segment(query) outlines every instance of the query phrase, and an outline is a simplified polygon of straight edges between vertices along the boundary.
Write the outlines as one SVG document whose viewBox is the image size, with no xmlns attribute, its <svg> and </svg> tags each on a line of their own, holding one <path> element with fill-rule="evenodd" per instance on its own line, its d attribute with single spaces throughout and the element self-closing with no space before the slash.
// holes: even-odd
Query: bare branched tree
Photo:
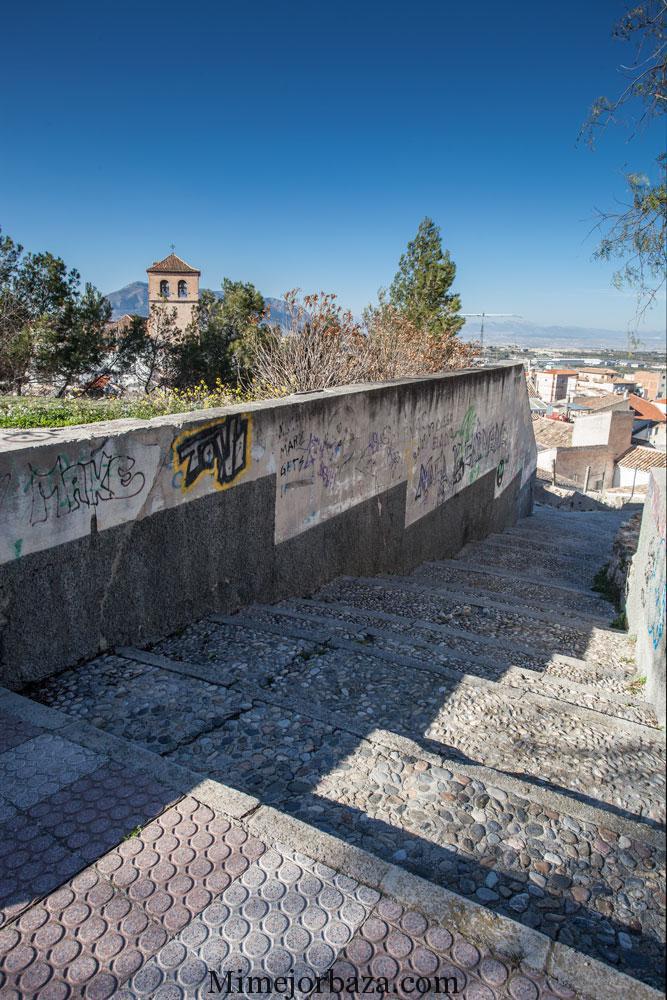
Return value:
<svg viewBox="0 0 667 1000">
<path fill-rule="evenodd" d="M 637 321 L 653 303 L 665 282 L 665 243 L 667 235 L 667 156 L 663 150 L 657 157 L 657 175 L 652 181 L 642 173 L 627 172 L 628 199 L 615 210 L 597 210 L 596 230 L 601 240 L 593 256 L 602 260 L 617 260 L 622 263 L 614 277 L 616 287 L 631 286 L 637 290 Z M 616 98 L 597 97 L 580 134 L 593 147 L 598 137 L 611 125 L 620 125 L 629 130 L 630 138 L 667 111 L 667 0 L 643 0 L 629 8 L 614 28 L 613 37 L 633 45 L 633 60 L 620 68 L 626 83 Z"/>
<path fill-rule="evenodd" d="M 261 395 L 287 394 L 299 391 L 315 391 L 359 380 L 358 375 L 358 356 L 363 344 L 363 333 L 360 325 L 336 303 L 336 295 L 320 292 L 299 298 L 299 288 L 285 293 L 288 317 L 286 330 L 272 322 L 268 312 L 262 325 L 258 326 L 250 346 L 250 367 L 253 373 L 253 390 Z"/>
<path fill-rule="evenodd" d="M 381 298 L 377 306 L 369 307 L 364 314 L 366 333 L 360 363 L 366 380 L 375 381 L 424 375 L 468 367 L 476 356 L 476 345 L 460 340 L 458 336 L 445 337 L 433 332 L 431 328 L 413 321 L 403 310 Z"/>
<path fill-rule="evenodd" d="M 352 383 L 385 381 L 396 378 L 420 376 L 470 365 L 475 355 L 474 345 L 463 342 L 456 337 L 442 337 L 407 316 L 403 310 L 384 300 L 365 311 L 363 324 L 356 321 L 350 312 L 337 305 L 335 295 L 322 293 L 300 297 L 297 289 L 285 294 L 288 310 L 288 330 L 271 323 L 268 313 L 264 323 L 258 326 L 251 347 L 252 391 L 259 396 L 271 396 L 303 391 L 314 391 Z"/>
</svg>

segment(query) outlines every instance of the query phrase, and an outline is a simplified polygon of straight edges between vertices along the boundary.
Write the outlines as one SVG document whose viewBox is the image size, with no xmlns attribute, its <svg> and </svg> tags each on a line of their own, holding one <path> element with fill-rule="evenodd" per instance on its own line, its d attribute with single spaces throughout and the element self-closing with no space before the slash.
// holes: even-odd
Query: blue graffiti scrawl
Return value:
<svg viewBox="0 0 667 1000">
<path fill-rule="evenodd" d="M 648 635 L 654 650 L 658 648 L 664 634 L 665 626 L 665 619 L 667 612 L 667 590 L 664 577 L 665 553 L 665 538 L 659 540 L 658 552 L 652 553 L 649 563 L 652 573 L 647 602 L 649 617 L 647 628 Z M 658 572 L 658 567 L 662 568 L 663 572 Z"/>
</svg>

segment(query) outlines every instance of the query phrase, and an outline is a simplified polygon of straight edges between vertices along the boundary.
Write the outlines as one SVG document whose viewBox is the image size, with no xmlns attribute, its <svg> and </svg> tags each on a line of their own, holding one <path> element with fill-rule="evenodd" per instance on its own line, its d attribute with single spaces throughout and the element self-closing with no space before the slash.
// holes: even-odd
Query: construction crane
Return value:
<svg viewBox="0 0 667 1000">
<path fill-rule="evenodd" d="M 469 318 L 481 318 L 480 339 L 480 355 L 483 362 L 484 356 L 484 322 L 485 318 L 509 317 L 520 318 L 519 314 L 506 314 L 482 312 L 480 313 L 461 313 L 460 315 Z"/>
</svg>

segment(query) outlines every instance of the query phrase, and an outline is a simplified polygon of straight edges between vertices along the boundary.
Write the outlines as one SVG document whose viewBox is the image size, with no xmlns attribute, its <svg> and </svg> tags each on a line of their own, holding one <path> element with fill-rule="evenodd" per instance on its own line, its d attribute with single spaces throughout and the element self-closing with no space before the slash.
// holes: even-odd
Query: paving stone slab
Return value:
<svg viewBox="0 0 667 1000">
<path fill-rule="evenodd" d="M 59 999 L 84 997 L 102 1000 L 116 996 L 120 986 L 163 946 L 168 934 L 160 924 L 150 919 L 141 907 L 131 902 L 124 893 L 116 891 L 94 868 L 88 868 L 26 912 L 13 924 L 0 931 L 0 989 L 2 997 Z"/>
<path fill-rule="evenodd" d="M 339 997 L 362 996 L 363 981 L 373 978 L 376 982 L 386 978 L 391 994 L 409 1000 L 417 996 L 457 995 L 470 1000 L 553 1000 L 557 998 L 575 998 L 575 992 L 558 986 L 558 993 L 553 992 L 552 983 L 529 968 L 522 968 L 508 960 L 499 958 L 434 922 L 428 920 L 419 912 L 407 910 L 391 899 L 383 896 L 374 912 L 370 915 L 333 965 L 331 982 L 335 990 L 327 995 Z M 343 984 L 354 984 L 355 980 L 360 984 L 359 992 L 349 993 Z"/>
<path fill-rule="evenodd" d="M 265 845 L 239 827 L 216 815 L 213 810 L 188 796 L 169 809 L 134 836 L 123 842 L 113 851 L 99 859 L 96 866 L 114 885 L 145 910 L 148 916 L 163 926 L 170 935 L 178 932 L 249 867 L 265 851 Z"/>
<path fill-rule="evenodd" d="M 41 734 L 5 752 L 0 755 L 0 783 L 5 797 L 17 807 L 29 807 L 85 774 L 94 770 L 106 761 L 104 756 L 94 753 L 55 734 Z"/>
<path fill-rule="evenodd" d="M 11 749 L 45 732 L 43 729 L 21 720 L 15 716 L 4 711 L 0 711 L 0 755 Z"/>
<path fill-rule="evenodd" d="M 151 775 L 110 762 L 61 789 L 53 795 L 41 800 L 26 811 L 28 817 L 85 860 L 92 861 L 106 853 L 138 827 L 142 827 L 181 797 L 179 792 L 156 780 Z"/>
<path fill-rule="evenodd" d="M 348 944 L 379 898 L 379 894 L 305 856 L 277 845 L 268 851 L 137 974 L 119 996 L 119 1000 L 148 997 L 199 998 L 207 995 L 210 969 L 222 979 L 228 970 L 243 976 L 293 976 L 297 982 L 304 976 L 311 982 L 327 971 L 342 948 Z M 246 997 L 280 995 L 243 991 Z M 310 992 L 296 989 L 295 997 L 305 997 Z"/>
<path fill-rule="evenodd" d="M 51 891 L 85 866 L 85 860 L 65 847 L 49 833 L 17 810 L 15 816 L 0 826 L 0 926 L 12 920 L 36 900 Z"/>
</svg>

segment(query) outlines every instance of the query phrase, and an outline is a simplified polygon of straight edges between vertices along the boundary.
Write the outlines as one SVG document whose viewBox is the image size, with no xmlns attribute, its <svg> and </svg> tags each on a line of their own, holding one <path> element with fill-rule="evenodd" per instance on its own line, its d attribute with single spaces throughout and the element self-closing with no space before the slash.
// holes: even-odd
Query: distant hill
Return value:
<svg viewBox="0 0 667 1000">
<path fill-rule="evenodd" d="M 144 316 L 148 316 L 148 284 L 144 282 L 133 282 L 116 291 L 107 294 L 107 298 L 112 306 L 112 318 L 116 319 L 125 314 Z M 287 326 L 287 319 L 286 304 L 284 300 L 270 297 L 265 297 L 265 303 L 270 307 L 272 319 L 282 326 Z M 222 292 L 213 290 L 213 294 L 222 299 Z"/>
<path fill-rule="evenodd" d="M 627 345 L 627 334 L 621 331 L 573 326 L 543 326 L 527 320 L 513 319 L 506 320 L 489 318 L 485 320 L 485 341 L 487 345 L 499 345 L 516 344 L 522 347 L 563 349 L 598 348 L 624 349 Z M 113 319 L 127 313 L 144 316 L 148 316 L 148 285 L 144 282 L 133 282 L 107 295 L 113 310 Z M 643 330 L 640 334 L 641 347 L 645 350 L 664 350 L 664 332 Z M 287 324 L 286 304 L 283 299 L 268 297 L 264 300 L 270 306 L 272 319 L 284 328 Z M 480 323 L 478 319 L 468 319 L 463 329 L 462 338 L 468 340 L 479 340 Z M 214 291 L 215 296 L 222 297 L 222 292 Z"/>
<path fill-rule="evenodd" d="M 517 319 L 497 320 L 485 318 L 484 337 L 486 345 L 503 345 L 514 344 L 524 347 L 538 348 L 589 349 L 607 348 L 621 350 L 627 347 L 627 333 L 603 328 L 592 328 L 575 326 L 543 326 L 530 321 Z M 639 333 L 642 350 L 664 351 L 665 339 L 664 332 L 646 330 Z M 468 319 L 463 329 L 462 338 L 468 340 L 478 340 L 480 333 L 480 321 Z"/>
</svg>

